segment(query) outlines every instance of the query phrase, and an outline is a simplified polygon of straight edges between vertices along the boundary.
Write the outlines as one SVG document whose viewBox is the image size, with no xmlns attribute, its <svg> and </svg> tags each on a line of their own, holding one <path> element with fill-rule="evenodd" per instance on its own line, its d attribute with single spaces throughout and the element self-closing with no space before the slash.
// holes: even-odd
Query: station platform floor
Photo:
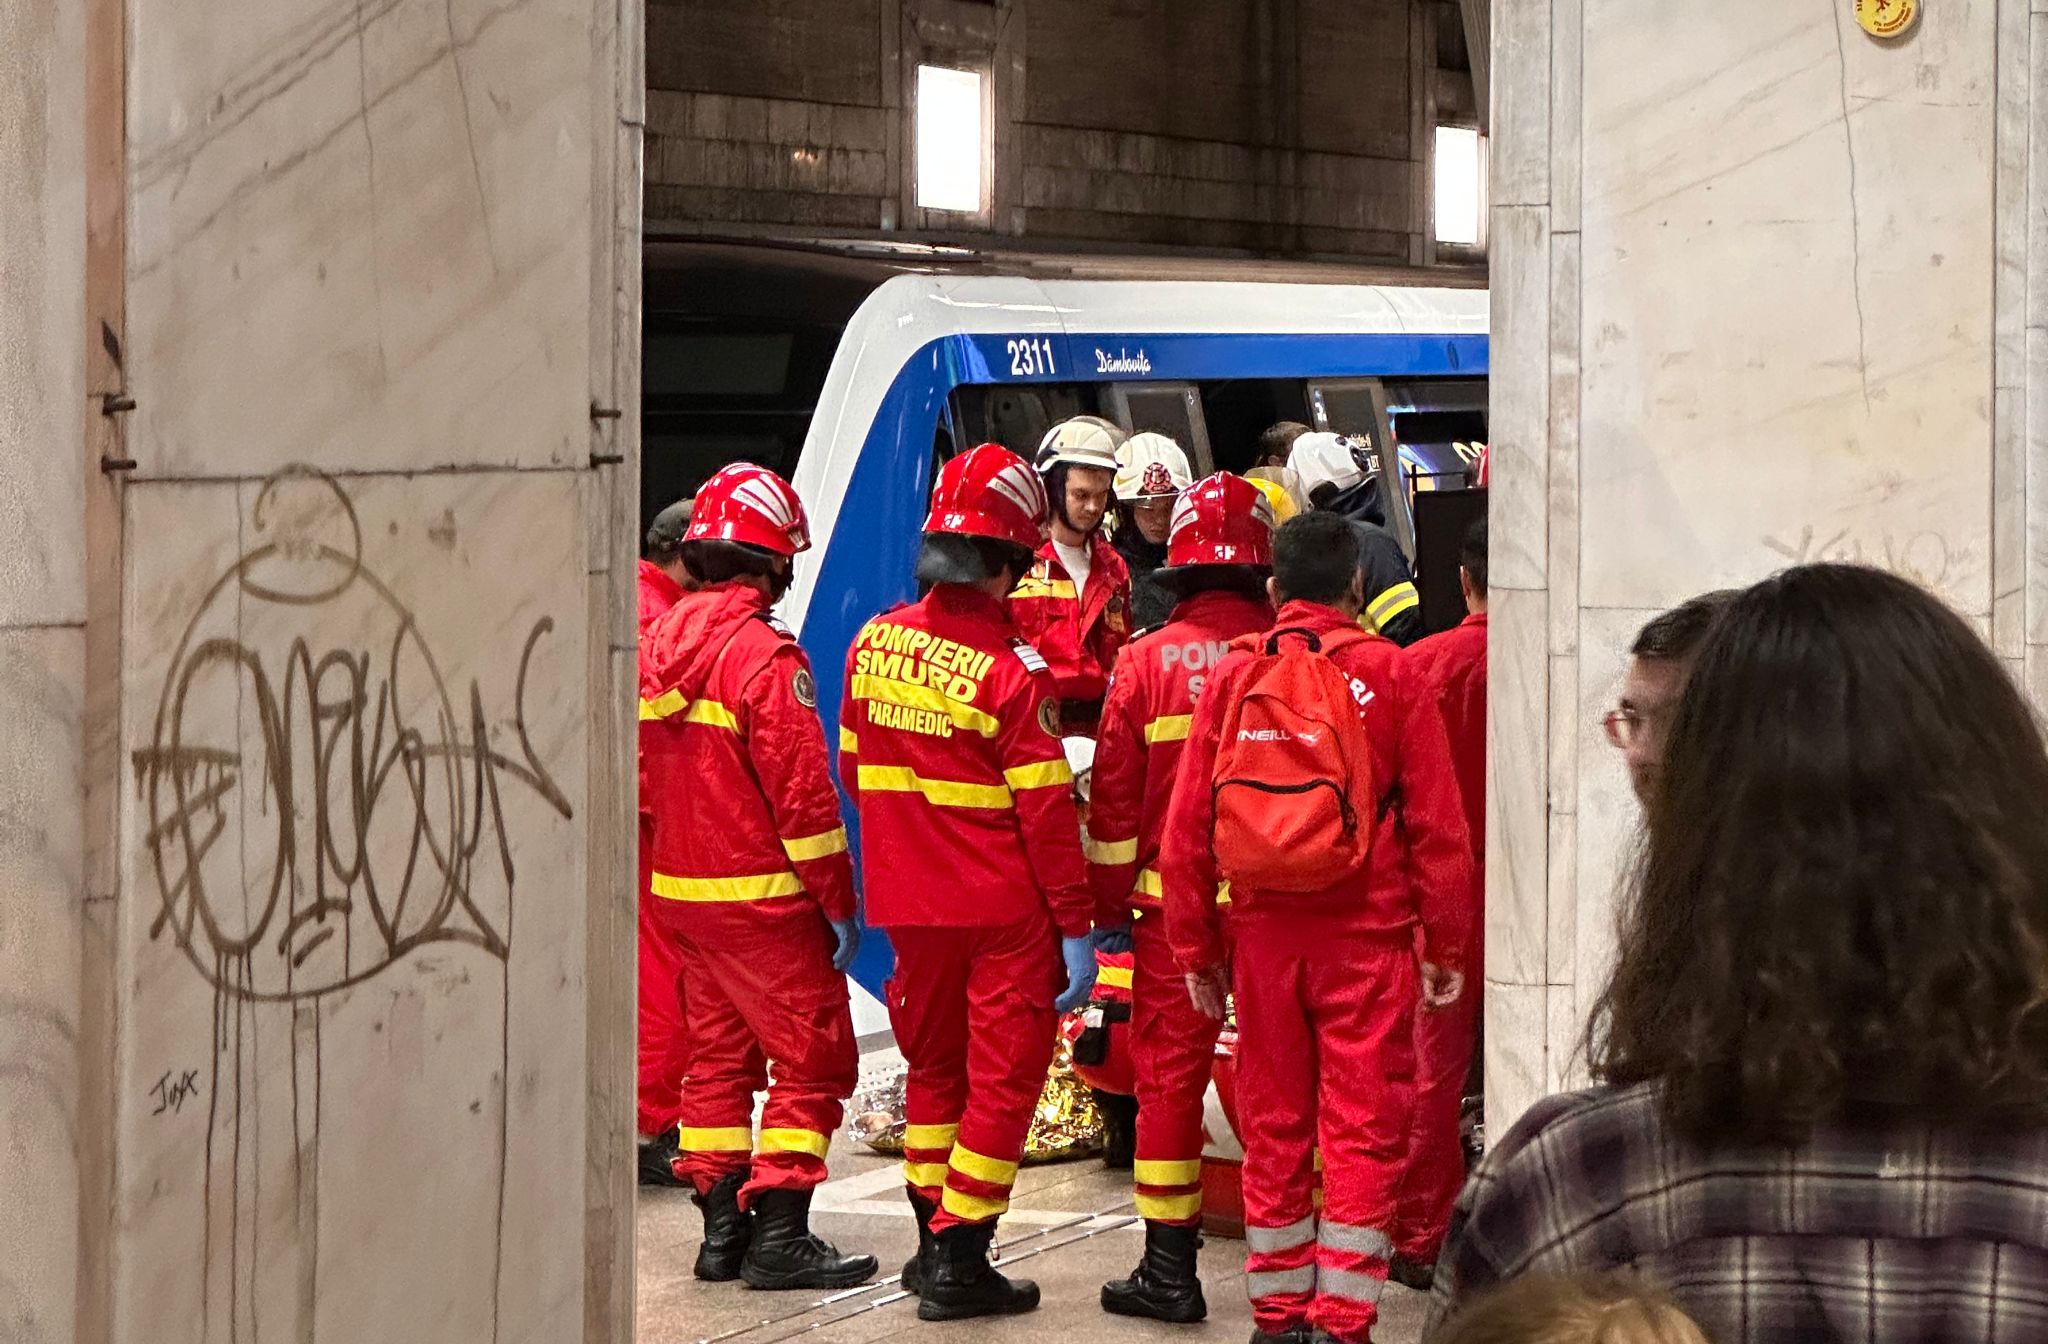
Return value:
<svg viewBox="0 0 2048 1344">
<path fill-rule="evenodd" d="M 1024 1168 L 997 1241 L 1004 1271 L 1038 1281 L 1044 1300 L 1038 1312 L 1016 1318 L 931 1325 L 915 1319 L 916 1301 L 901 1292 L 894 1278 L 915 1244 L 915 1225 L 901 1190 L 900 1164 L 840 1134 L 828 1159 L 833 1177 L 814 1197 L 813 1228 L 845 1251 L 873 1253 L 883 1264 L 877 1283 L 839 1294 L 752 1292 L 739 1284 L 701 1284 L 690 1275 L 701 1231 L 699 1215 L 683 1190 L 640 1188 L 638 1208 L 638 1344 L 869 1344 L 899 1340 L 924 1344 L 1067 1344 L 1082 1340 L 1124 1344 L 1244 1344 L 1252 1330 L 1243 1284 L 1243 1242 L 1210 1238 L 1202 1251 L 1203 1279 L 1211 1316 L 1200 1326 L 1180 1327 L 1110 1316 L 1098 1307 L 1099 1285 L 1132 1269 L 1142 1249 L 1142 1228 L 1133 1211 L 1128 1173 L 1109 1172 L 1097 1158 Z M 1427 1298 L 1389 1284 L 1375 1341 L 1417 1344 Z"/>
</svg>

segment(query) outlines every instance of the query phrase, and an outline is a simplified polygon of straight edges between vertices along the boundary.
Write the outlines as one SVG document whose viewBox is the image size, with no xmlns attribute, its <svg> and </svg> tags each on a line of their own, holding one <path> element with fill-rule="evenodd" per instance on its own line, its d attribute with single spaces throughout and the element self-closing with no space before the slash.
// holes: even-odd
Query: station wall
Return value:
<svg viewBox="0 0 2048 1344">
<path fill-rule="evenodd" d="M 1426 159 L 1435 120 L 1476 118 L 1459 6 L 1449 0 L 1124 0 L 1089 6 L 1042 0 L 848 0 L 816 5 L 793 0 L 649 0 L 648 221 L 655 230 L 782 230 L 1022 239 L 1033 243 L 1173 247 L 1421 262 L 1430 246 Z M 994 177 L 989 211 L 978 219 L 917 211 L 909 177 L 908 84 L 921 60 L 987 70 L 994 82 Z"/>
<path fill-rule="evenodd" d="M 218 0 L 22 0 L 0 15 L 0 513 L 8 543 L 0 572 L 0 873 L 0 1339 L 22 1343 L 627 1339 L 632 1326 L 631 570 L 637 470 L 636 402 L 641 20 L 631 0 Z"/>
<path fill-rule="evenodd" d="M 1754 581 L 1800 560 L 1842 559 L 1883 565 L 1928 585 L 1976 622 L 2040 701 L 2048 677 L 2048 559 L 2043 468 L 2048 459 L 2048 261 L 2037 203 L 2048 183 L 2048 13 L 2026 0 L 1966 0 L 1924 5 L 1916 31 L 1891 43 L 1864 34 L 1850 4 L 1736 0 L 1710 7 L 1626 4 L 1619 0 L 1495 0 L 1493 36 L 1493 725 L 1486 1036 L 1489 1118 L 1496 1132 L 1540 1094 L 1586 1081 L 1581 1034 L 1612 959 L 1618 881 L 1639 825 L 1637 806 L 1597 720 L 1616 695 L 1628 642 L 1655 613 L 1704 590 Z"/>
</svg>

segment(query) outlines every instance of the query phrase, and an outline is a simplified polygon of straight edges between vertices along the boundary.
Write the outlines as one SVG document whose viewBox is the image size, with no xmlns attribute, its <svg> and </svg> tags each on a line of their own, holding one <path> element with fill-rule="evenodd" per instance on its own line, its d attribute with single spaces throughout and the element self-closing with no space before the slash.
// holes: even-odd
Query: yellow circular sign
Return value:
<svg viewBox="0 0 2048 1344">
<path fill-rule="evenodd" d="M 1854 0 L 1857 19 L 1865 31 L 1877 38 L 1890 40 L 1902 37 L 1916 24 L 1919 13 L 1919 0 Z"/>
</svg>

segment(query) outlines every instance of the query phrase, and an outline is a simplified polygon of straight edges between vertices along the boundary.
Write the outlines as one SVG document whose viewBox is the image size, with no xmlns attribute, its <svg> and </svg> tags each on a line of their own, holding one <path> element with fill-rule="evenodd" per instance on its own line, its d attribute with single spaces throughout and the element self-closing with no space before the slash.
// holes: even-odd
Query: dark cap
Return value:
<svg viewBox="0 0 2048 1344">
<path fill-rule="evenodd" d="M 685 498 L 664 508 L 652 521 L 646 537 L 646 548 L 651 556 L 674 556 L 683 541 L 692 518 L 694 503 L 693 498 Z"/>
</svg>

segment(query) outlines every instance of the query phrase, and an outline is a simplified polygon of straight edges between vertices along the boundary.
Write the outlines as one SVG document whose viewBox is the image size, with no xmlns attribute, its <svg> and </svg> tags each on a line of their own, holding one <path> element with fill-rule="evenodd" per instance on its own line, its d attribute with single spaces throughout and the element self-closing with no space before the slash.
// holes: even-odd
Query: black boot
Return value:
<svg viewBox="0 0 2048 1344">
<path fill-rule="evenodd" d="M 746 1179 L 746 1172 L 736 1172 L 722 1178 L 705 1193 L 691 1196 L 704 1216 L 704 1236 L 694 1268 L 695 1277 L 706 1282 L 727 1282 L 739 1277 L 752 1235 L 752 1220 L 738 1205 L 738 1195 Z"/>
<path fill-rule="evenodd" d="M 1130 1171 L 1134 1166 L 1138 1104 L 1135 1097 L 1098 1091 L 1093 1094 L 1104 1125 L 1103 1163 L 1107 1170 Z"/>
<path fill-rule="evenodd" d="M 907 1193 L 918 1223 L 919 1241 L 918 1252 L 905 1263 L 900 1275 L 902 1289 L 914 1295 L 922 1296 L 924 1278 L 923 1266 L 931 1258 L 934 1239 L 930 1229 L 930 1223 L 937 1210 L 937 1206 L 912 1187 Z"/>
<path fill-rule="evenodd" d="M 848 1288 L 864 1283 L 875 1275 L 879 1266 L 873 1255 L 843 1256 L 835 1247 L 813 1234 L 808 1225 L 811 1191 L 772 1189 L 761 1191 L 753 1202 L 753 1238 L 741 1267 L 741 1277 L 750 1288 L 767 1290 Z"/>
<path fill-rule="evenodd" d="M 1206 1319 L 1206 1304 L 1197 1269 L 1197 1251 L 1202 1243 L 1199 1228 L 1147 1221 L 1144 1257 L 1130 1278 L 1105 1284 L 1101 1291 L 1101 1306 L 1106 1312 L 1123 1316 L 1146 1318 L 1174 1324 L 1195 1323 Z"/>
<path fill-rule="evenodd" d="M 995 1270 L 987 1258 L 996 1227 L 993 1223 L 955 1226 L 937 1234 L 922 1273 L 923 1290 L 917 1316 L 923 1321 L 943 1321 L 1025 1313 L 1037 1308 L 1041 1296 L 1036 1284 L 1027 1280 L 1010 1280 Z"/>
<path fill-rule="evenodd" d="M 654 1138 L 640 1138 L 638 1142 L 638 1184 L 644 1186 L 679 1188 L 688 1184 L 674 1173 L 674 1163 L 678 1156 L 677 1133 L 673 1130 Z"/>
<path fill-rule="evenodd" d="M 1311 1344 L 1317 1333 L 1306 1322 L 1290 1327 L 1284 1331 L 1271 1333 L 1255 1328 L 1251 1336 L 1250 1344 Z"/>
</svg>

